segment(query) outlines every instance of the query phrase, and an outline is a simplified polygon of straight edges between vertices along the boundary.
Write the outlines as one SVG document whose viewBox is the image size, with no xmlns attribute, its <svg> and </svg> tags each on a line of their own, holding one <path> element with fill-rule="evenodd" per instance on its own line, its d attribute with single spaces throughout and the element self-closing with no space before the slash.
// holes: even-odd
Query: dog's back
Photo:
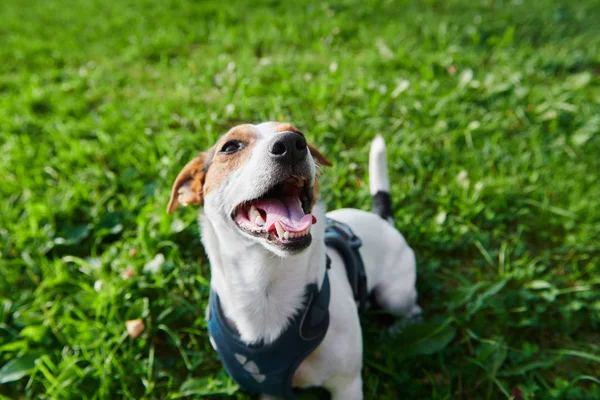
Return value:
<svg viewBox="0 0 600 400">
<path fill-rule="evenodd" d="M 377 136 L 371 146 L 369 162 L 370 186 L 370 191 L 373 198 L 373 213 L 349 208 L 336 210 L 327 214 L 328 217 L 347 224 L 362 241 L 362 245 L 359 250 L 365 266 L 367 277 L 368 290 L 374 294 L 379 306 L 400 316 L 411 317 L 419 314 L 421 310 L 417 303 L 417 292 L 415 287 L 416 277 L 416 263 L 414 253 L 401 234 L 393 226 L 390 192 L 390 185 L 387 167 L 385 143 L 381 136 Z"/>
</svg>

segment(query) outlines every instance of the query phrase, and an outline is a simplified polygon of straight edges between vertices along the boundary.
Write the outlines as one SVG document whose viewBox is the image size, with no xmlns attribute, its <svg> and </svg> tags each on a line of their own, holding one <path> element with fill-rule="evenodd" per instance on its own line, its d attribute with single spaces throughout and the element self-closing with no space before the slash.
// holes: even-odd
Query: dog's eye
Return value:
<svg viewBox="0 0 600 400">
<path fill-rule="evenodd" d="M 225 154 L 231 154 L 235 153 L 239 151 L 243 148 L 243 144 L 241 141 L 235 140 L 230 140 L 224 144 L 220 151 L 220 153 Z"/>
</svg>

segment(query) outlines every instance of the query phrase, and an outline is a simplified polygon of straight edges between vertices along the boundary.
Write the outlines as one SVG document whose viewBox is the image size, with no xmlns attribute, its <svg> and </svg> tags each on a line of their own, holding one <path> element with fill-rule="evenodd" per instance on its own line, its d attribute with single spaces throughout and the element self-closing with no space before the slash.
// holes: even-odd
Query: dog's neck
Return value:
<svg viewBox="0 0 600 400">
<path fill-rule="evenodd" d="M 318 222 L 311 228 L 312 242 L 308 249 L 297 255 L 281 258 L 269 252 L 260 244 L 241 238 L 239 233 L 217 227 L 205 216 L 201 216 L 202 239 L 211 264 L 211 289 L 217 292 L 222 310 L 229 323 L 237 330 L 242 340 L 249 344 L 263 343 L 268 344 L 276 340 L 288 325 L 291 319 L 303 305 L 306 284 L 316 283 L 321 287 L 326 267 L 326 261 L 324 239 L 325 213 L 321 205 L 316 205 L 313 210 Z"/>
</svg>

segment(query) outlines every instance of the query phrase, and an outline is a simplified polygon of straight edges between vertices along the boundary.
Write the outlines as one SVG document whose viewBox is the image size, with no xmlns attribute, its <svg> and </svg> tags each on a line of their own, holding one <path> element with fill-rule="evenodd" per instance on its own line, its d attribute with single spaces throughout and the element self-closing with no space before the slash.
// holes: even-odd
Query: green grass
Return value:
<svg viewBox="0 0 600 400">
<path fill-rule="evenodd" d="M 388 144 L 396 225 L 416 251 L 419 267 L 420 302 L 425 310 L 425 323 L 395 335 L 374 313 L 363 317 L 365 352 L 364 384 L 366 399 L 508 399 L 600 399 L 600 8 L 597 1 L 521 1 L 467 0 L 310 2 L 306 1 L 237 3 L 177 1 L 12 1 L 0 1 L 0 383 L 0 397 L 70 399 L 94 398 L 167 399 L 229 393 L 240 399 L 246 398 L 226 376 L 208 342 L 204 317 L 210 270 L 199 241 L 195 211 L 189 208 L 167 217 L 165 211 L 170 185 L 182 165 L 235 123 L 271 120 L 293 121 L 336 164 L 323 175 L 322 199 L 330 209 L 347 206 L 370 209 L 366 170 L 369 140 L 380 132 Z M 147 328 L 138 340 L 127 337 L 124 321 L 142 317 Z M 137 274 L 128 280 L 121 276 L 127 268 Z M 312 391 L 306 398 L 315 398 L 324 392 Z"/>
</svg>

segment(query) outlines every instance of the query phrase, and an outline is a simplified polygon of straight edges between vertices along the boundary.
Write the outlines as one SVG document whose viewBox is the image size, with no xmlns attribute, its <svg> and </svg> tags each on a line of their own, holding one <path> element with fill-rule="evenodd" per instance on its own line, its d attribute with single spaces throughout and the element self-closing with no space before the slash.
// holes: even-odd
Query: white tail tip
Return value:
<svg viewBox="0 0 600 400">
<path fill-rule="evenodd" d="M 370 191 L 371 195 L 375 195 L 378 191 L 389 193 L 390 187 L 387 164 L 386 151 L 385 142 L 381 135 L 377 135 L 371 145 L 369 160 L 369 169 Z"/>
<path fill-rule="evenodd" d="M 371 158 L 375 155 L 379 155 L 383 153 L 385 153 L 386 149 L 385 142 L 382 136 L 381 135 L 377 135 L 374 139 L 371 146 L 370 153 Z"/>
</svg>

